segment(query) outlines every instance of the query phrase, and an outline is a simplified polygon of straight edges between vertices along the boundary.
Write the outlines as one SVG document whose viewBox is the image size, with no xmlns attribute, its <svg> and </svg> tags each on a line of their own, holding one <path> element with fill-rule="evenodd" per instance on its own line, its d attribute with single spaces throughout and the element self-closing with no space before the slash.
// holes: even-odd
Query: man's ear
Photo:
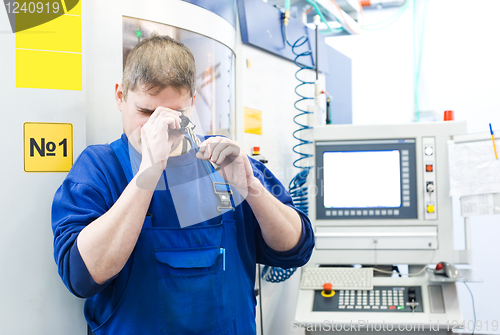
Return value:
<svg viewBox="0 0 500 335">
<path fill-rule="evenodd" d="M 115 87 L 115 100 L 117 104 L 119 110 L 122 111 L 122 105 L 125 101 L 124 97 L 123 86 L 121 82 L 116 82 Z"/>
<path fill-rule="evenodd" d="M 196 92 L 195 92 L 192 99 L 192 104 L 194 107 L 196 95 Z"/>
</svg>

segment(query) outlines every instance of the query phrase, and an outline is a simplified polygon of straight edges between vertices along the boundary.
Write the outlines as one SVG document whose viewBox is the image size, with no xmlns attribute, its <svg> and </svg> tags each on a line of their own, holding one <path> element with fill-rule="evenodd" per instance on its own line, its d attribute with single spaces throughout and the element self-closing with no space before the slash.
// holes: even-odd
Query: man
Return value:
<svg viewBox="0 0 500 335">
<path fill-rule="evenodd" d="M 115 84 L 115 98 L 122 115 L 124 135 L 110 145 L 90 146 L 84 150 L 55 195 L 52 212 L 55 258 L 63 282 L 74 295 L 86 298 L 85 317 L 95 334 L 255 334 L 255 308 L 254 283 L 256 262 L 286 268 L 303 265 L 308 261 L 314 245 L 313 233 L 308 218 L 293 206 L 290 197 L 281 184 L 262 164 L 248 158 L 234 141 L 219 136 L 204 140 L 197 153 L 181 130 L 181 117 L 190 117 L 196 96 L 196 73 L 194 59 L 188 47 L 166 36 L 155 35 L 142 41 L 130 52 L 124 71 L 123 83 Z M 221 167 L 220 172 L 213 172 L 205 162 L 211 161 Z M 222 201 L 230 196 L 229 187 L 235 190 L 229 206 Z"/>
</svg>

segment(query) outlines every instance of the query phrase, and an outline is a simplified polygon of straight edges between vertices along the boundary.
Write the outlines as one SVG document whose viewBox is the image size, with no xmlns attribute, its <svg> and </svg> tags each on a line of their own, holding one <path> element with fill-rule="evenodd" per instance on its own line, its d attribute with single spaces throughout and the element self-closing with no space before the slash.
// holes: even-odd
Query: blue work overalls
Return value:
<svg viewBox="0 0 500 335">
<path fill-rule="evenodd" d="M 254 308 L 255 306 L 254 285 L 247 275 L 237 249 L 236 238 L 236 226 L 233 211 L 229 210 L 222 213 L 221 222 L 214 225 L 200 224 L 184 228 L 158 227 L 153 226 L 151 218 L 156 213 L 148 213 L 136 245 L 127 263 L 117 277 L 102 291 L 93 297 L 88 299 L 85 305 L 85 314 L 90 325 L 96 335 L 112 334 L 117 335 L 147 335 L 151 334 L 168 335 L 211 334 L 255 334 Z M 111 145 L 121 164 L 129 183 L 133 178 L 128 149 L 120 138 Z M 171 200 L 166 206 L 171 206 L 175 213 Z M 253 312 L 241 309 L 251 307 Z M 239 314 L 246 315 L 242 320 Z"/>
</svg>

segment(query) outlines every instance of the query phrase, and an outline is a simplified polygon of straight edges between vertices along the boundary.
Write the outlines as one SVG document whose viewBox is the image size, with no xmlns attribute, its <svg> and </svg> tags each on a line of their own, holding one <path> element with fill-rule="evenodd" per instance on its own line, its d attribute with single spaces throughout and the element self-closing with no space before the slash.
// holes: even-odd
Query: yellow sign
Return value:
<svg viewBox="0 0 500 335">
<path fill-rule="evenodd" d="M 245 107 L 244 110 L 244 132 L 247 133 L 262 135 L 262 111 L 256 110 Z"/>
<path fill-rule="evenodd" d="M 47 2 L 20 2 L 25 9 L 17 10 L 14 27 L 17 31 L 15 35 L 16 79 L 16 87 L 21 88 L 53 89 L 68 90 L 82 90 L 83 80 L 82 69 L 82 25 L 81 0 L 51 0 Z"/>
<path fill-rule="evenodd" d="M 43 123 L 25 122 L 23 127 L 24 153 L 24 172 L 68 172 L 71 168 L 73 164 L 73 126 L 69 123 Z"/>
</svg>

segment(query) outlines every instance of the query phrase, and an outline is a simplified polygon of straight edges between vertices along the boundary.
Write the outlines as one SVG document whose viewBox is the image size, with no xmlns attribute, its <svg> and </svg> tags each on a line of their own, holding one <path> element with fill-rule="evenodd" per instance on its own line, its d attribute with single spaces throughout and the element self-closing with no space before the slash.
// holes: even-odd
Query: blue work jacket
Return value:
<svg viewBox="0 0 500 335">
<path fill-rule="evenodd" d="M 79 253 L 76 240 L 80 231 L 109 210 L 136 173 L 140 162 L 140 155 L 129 145 L 126 135 L 121 138 L 110 145 L 90 146 L 83 151 L 55 195 L 52 210 L 52 226 L 54 234 L 54 255 L 61 278 L 70 291 L 78 297 L 87 298 L 84 313 L 88 323 L 96 335 L 113 334 L 127 335 L 146 334 L 172 335 L 205 334 L 255 334 L 255 296 L 254 292 L 255 264 L 259 263 L 286 268 L 301 266 L 308 261 L 315 243 L 310 222 L 305 214 L 296 209 L 302 220 L 302 235 L 299 242 L 293 249 L 278 253 L 265 243 L 257 221 L 248 203 L 237 193 L 233 195 L 234 211 L 217 212 L 218 201 L 213 190 L 213 185 L 201 160 L 196 159 L 194 149 L 181 156 L 169 158 L 166 169 L 155 191 L 136 246 L 127 263 L 117 276 L 100 285 L 94 282 Z M 294 208 L 291 198 L 277 178 L 261 163 L 251 159 L 254 175 L 283 203 Z"/>
</svg>

